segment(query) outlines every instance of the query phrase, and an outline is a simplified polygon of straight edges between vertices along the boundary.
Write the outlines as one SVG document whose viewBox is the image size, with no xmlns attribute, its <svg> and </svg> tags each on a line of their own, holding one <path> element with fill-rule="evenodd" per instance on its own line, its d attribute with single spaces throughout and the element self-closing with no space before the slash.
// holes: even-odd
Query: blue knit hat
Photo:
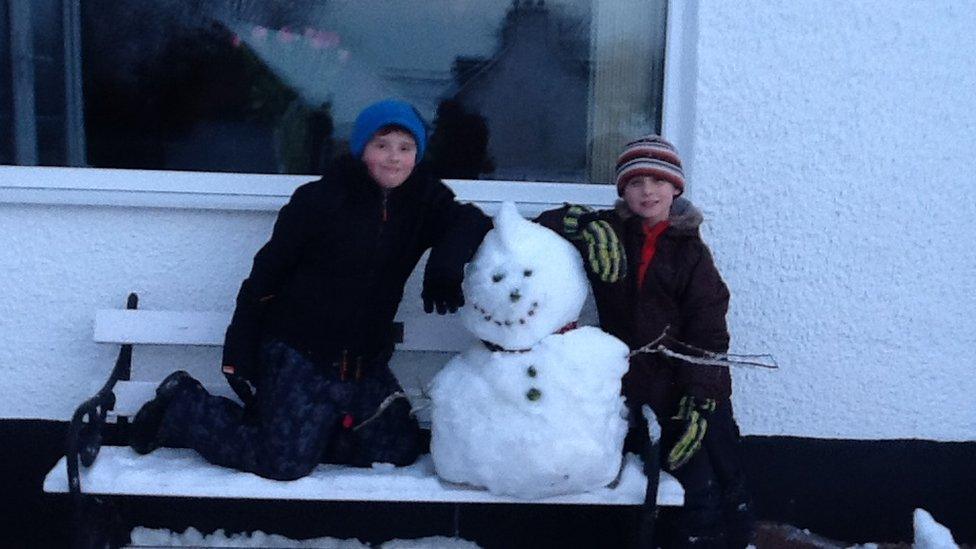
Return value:
<svg viewBox="0 0 976 549">
<path fill-rule="evenodd" d="M 423 121 L 412 105 L 403 101 L 388 99 L 370 105 L 360 112 L 355 121 L 349 144 L 350 152 L 357 158 L 361 158 L 367 144 L 378 130 L 384 127 L 392 125 L 401 127 L 412 134 L 417 146 L 416 158 L 418 162 L 423 158 L 427 137 L 427 132 Z"/>
</svg>

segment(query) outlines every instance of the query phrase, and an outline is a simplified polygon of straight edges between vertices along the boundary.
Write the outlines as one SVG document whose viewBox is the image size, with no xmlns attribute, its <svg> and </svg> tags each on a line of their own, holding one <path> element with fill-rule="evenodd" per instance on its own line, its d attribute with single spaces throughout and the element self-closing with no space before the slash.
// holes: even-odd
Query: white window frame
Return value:
<svg viewBox="0 0 976 549">
<path fill-rule="evenodd" d="M 281 207 L 296 187 L 315 176 L 171 171 L 13 166 L 0 166 L 0 204 L 32 204 L 141 207 L 189 209 L 274 211 Z M 690 176 L 694 166 L 694 132 L 696 83 L 698 6 L 696 0 L 669 0 L 667 8 L 665 59 L 662 114 L 662 133 L 674 142 L 684 158 L 686 175 Z M 518 203 L 523 214 L 529 215 L 566 202 L 605 207 L 613 204 L 617 195 L 610 186 L 575 183 L 447 180 L 461 201 L 474 202 L 490 213 L 504 200 Z"/>
</svg>

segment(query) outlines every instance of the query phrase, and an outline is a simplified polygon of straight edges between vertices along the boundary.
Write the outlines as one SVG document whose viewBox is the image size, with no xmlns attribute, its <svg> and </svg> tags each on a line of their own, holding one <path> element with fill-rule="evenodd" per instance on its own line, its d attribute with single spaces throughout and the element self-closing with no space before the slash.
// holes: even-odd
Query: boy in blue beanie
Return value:
<svg viewBox="0 0 976 549">
<path fill-rule="evenodd" d="M 320 180 L 299 187 L 280 211 L 269 241 L 256 254 L 250 275 L 243 281 L 225 341 L 222 370 L 247 406 L 211 395 L 185 371 L 171 373 L 134 418 L 130 442 L 135 451 L 146 454 L 161 445 L 191 447 L 212 463 L 282 480 L 304 477 L 321 461 L 367 467 L 376 461 L 404 465 L 414 462 L 420 450 L 419 428 L 401 388 L 388 366 L 397 336 L 393 321 L 407 279 L 424 251 L 431 249 L 421 294 L 426 312 L 452 313 L 464 303 L 460 287 L 464 264 L 470 259 L 491 223 L 475 206 L 458 204 L 449 188 L 426 172 L 421 161 L 427 141 L 426 127 L 414 107 L 402 101 L 388 100 L 370 105 L 357 116 L 350 141 L 350 154 L 336 159 Z"/>
</svg>

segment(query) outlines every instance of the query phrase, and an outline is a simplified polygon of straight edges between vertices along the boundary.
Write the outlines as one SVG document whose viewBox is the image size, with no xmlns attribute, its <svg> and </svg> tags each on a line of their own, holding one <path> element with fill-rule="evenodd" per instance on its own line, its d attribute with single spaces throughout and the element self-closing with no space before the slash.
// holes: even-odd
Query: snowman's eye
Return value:
<svg viewBox="0 0 976 549">
<path fill-rule="evenodd" d="M 499 282 L 504 279 L 504 274 L 498 273 L 497 273 L 492 276 L 492 281 L 496 283 Z"/>
<path fill-rule="evenodd" d="M 531 269 L 526 269 L 523 273 L 524 277 L 531 277 L 533 273 L 533 272 Z"/>
</svg>

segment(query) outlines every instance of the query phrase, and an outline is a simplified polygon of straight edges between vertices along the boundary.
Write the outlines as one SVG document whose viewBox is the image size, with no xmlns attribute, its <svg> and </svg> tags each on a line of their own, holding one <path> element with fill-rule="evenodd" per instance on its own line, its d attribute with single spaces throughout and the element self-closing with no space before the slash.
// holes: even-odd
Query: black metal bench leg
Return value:
<svg viewBox="0 0 976 549">
<path fill-rule="evenodd" d="M 661 429 L 655 414 L 649 406 L 643 404 L 641 411 L 649 435 L 642 450 L 643 470 L 647 479 L 647 487 L 644 502 L 640 510 L 637 537 L 637 548 L 642 549 L 654 549 L 655 527 L 658 516 L 657 498 L 660 473 L 660 454 L 659 449 L 661 434 Z"/>
<path fill-rule="evenodd" d="M 649 442 L 642 456 L 644 463 L 644 471 L 647 478 L 647 488 L 644 502 L 641 507 L 639 517 L 637 547 L 641 549 L 651 549 L 655 548 L 654 541 L 655 524 L 658 516 L 657 499 L 660 472 L 659 461 L 659 446 L 657 442 Z"/>
<path fill-rule="evenodd" d="M 460 538 L 460 526 L 461 504 L 455 502 L 453 512 L 453 538 Z"/>
</svg>

